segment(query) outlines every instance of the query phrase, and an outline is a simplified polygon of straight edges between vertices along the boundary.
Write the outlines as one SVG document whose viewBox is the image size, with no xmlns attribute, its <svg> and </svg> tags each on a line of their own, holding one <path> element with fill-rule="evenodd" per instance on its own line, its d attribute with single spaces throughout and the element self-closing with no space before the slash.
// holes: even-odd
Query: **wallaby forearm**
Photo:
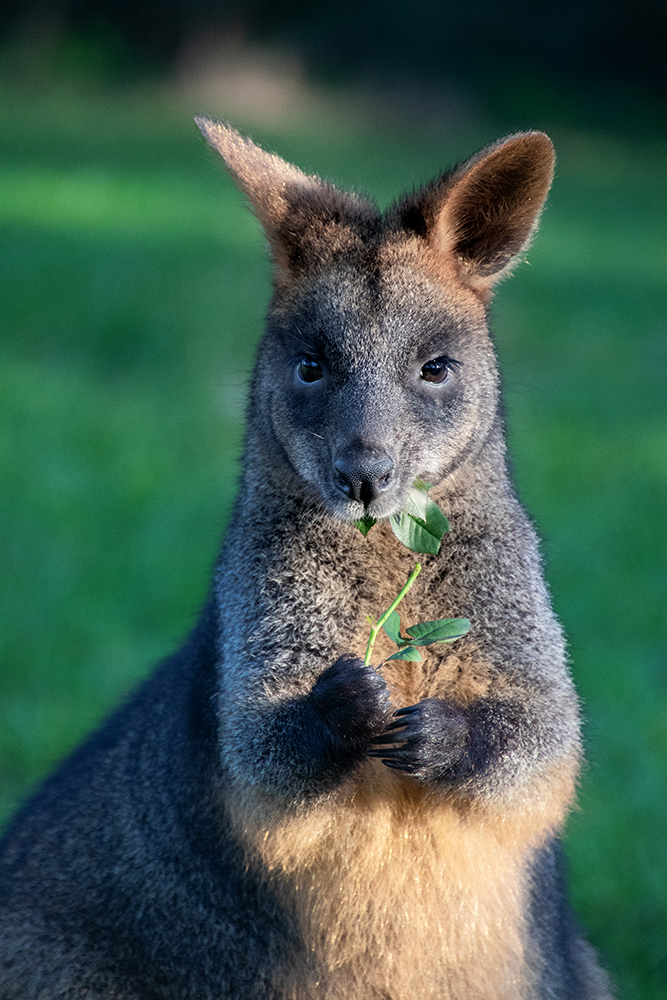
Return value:
<svg viewBox="0 0 667 1000">
<path fill-rule="evenodd" d="M 501 694 L 487 696 L 462 708 L 442 699 L 427 699 L 396 717 L 397 727 L 381 736 L 382 714 L 368 707 L 369 719 L 364 719 L 356 697 L 353 720 L 351 705 L 346 713 L 335 708 L 339 693 L 318 701 L 319 686 L 333 668 L 326 670 L 308 695 L 282 702 L 268 701 L 262 710 L 242 704 L 242 724 L 227 723 L 223 731 L 225 757 L 233 774 L 241 781 L 280 795 L 293 804 L 328 792 L 347 779 L 371 755 L 391 762 L 396 769 L 445 791 L 458 790 L 464 797 L 488 800 L 510 797 L 546 769 L 567 761 L 575 768 L 579 757 L 576 700 L 563 699 L 560 691 L 541 691 L 503 685 Z M 381 678 L 358 660 L 345 661 L 353 665 L 346 686 L 350 696 L 371 683 L 371 676 L 382 686 Z"/>
</svg>

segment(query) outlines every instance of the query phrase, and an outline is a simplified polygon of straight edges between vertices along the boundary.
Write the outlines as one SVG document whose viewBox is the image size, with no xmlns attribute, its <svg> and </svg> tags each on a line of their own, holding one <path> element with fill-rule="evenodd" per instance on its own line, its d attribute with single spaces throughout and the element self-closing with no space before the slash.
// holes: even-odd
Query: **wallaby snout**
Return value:
<svg viewBox="0 0 667 1000">
<path fill-rule="evenodd" d="M 333 463 L 334 471 L 334 483 L 338 490 L 348 498 L 361 503 L 366 507 L 383 493 L 392 487 L 394 480 L 394 461 L 385 451 L 360 444 L 353 444 L 344 449 Z"/>
</svg>

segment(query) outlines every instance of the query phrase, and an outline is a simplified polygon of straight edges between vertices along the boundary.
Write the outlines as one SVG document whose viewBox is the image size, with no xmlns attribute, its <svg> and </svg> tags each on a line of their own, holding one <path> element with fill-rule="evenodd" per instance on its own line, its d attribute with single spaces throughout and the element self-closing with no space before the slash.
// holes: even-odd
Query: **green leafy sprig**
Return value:
<svg viewBox="0 0 667 1000">
<path fill-rule="evenodd" d="M 414 583 L 422 568 L 421 564 L 417 563 L 405 584 L 388 609 L 382 614 L 377 622 L 368 616 L 371 629 L 364 660 L 364 665 L 369 665 L 376 639 L 382 629 L 399 648 L 388 660 L 397 659 L 416 662 L 423 660 L 417 648 L 438 642 L 452 642 L 469 632 L 472 623 L 466 618 L 442 619 L 420 623 L 409 627 L 401 634 L 400 617 L 396 609 Z M 439 552 L 442 538 L 449 529 L 448 521 L 437 505 L 428 498 L 429 485 L 420 480 L 416 480 L 411 491 L 406 511 L 390 517 L 391 528 L 398 539 L 409 549 L 418 553 L 435 554 Z M 377 520 L 368 517 L 354 523 L 365 538 Z"/>
<path fill-rule="evenodd" d="M 409 495 L 405 511 L 390 517 L 390 525 L 395 535 L 406 547 L 415 552 L 436 555 L 439 551 L 442 537 L 450 529 L 447 519 L 438 506 L 428 496 L 429 485 L 418 478 L 414 483 Z M 354 523 L 365 537 L 377 522 L 373 517 L 366 517 Z"/>
</svg>

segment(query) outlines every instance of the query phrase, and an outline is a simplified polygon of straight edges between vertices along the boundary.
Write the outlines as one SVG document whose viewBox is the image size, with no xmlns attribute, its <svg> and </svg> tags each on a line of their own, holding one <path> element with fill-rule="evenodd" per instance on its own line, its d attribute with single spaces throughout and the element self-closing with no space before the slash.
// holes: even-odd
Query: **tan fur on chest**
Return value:
<svg viewBox="0 0 667 1000">
<path fill-rule="evenodd" d="M 429 649 L 421 648 L 422 662 L 414 662 L 388 659 L 397 648 L 385 634 L 381 631 L 374 646 L 373 661 L 381 665 L 377 668 L 386 681 L 393 709 L 416 704 L 423 699 L 438 697 L 445 698 L 462 707 L 487 694 L 492 684 L 498 686 L 503 683 L 502 678 L 486 664 L 473 643 L 469 641 L 464 652 L 458 647 L 440 645 Z M 362 636 L 350 644 L 354 652 L 360 659 L 364 657 L 366 636 Z M 419 620 L 420 616 L 414 615 L 415 620 Z"/>
<path fill-rule="evenodd" d="M 483 814 L 425 792 L 408 779 L 385 772 L 380 764 L 370 763 L 353 785 L 324 803 L 275 824 L 260 808 L 244 809 L 247 821 L 241 835 L 297 923 L 304 944 L 303 953 L 274 980 L 282 995 L 298 1000 L 427 1000 L 514 1000 L 531 997 L 530 974 L 524 961 L 526 893 L 525 870 L 527 852 L 539 843 L 562 811 L 553 802 L 553 816 L 543 800 L 530 815 L 523 807 L 515 816 Z"/>
</svg>

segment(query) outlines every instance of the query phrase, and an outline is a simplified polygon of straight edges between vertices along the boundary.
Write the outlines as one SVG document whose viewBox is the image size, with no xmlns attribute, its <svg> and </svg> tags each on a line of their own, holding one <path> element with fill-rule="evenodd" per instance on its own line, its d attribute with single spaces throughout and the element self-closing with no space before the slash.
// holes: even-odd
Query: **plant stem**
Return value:
<svg viewBox="0 0 667 1000">
<path fill-rule="evenodd" d="M 396 598 L 385 613 L 384 613 L 376 624 L 372 626 L 363 664 L 367 666 L 370 664 L 373 647 L 377 637 L 382 627 L 392 613 L 397 607 L 414 583 L 422 568 L 421 564 L 417 563 L 414 568 L 407 581 Z"/>
</svg>

